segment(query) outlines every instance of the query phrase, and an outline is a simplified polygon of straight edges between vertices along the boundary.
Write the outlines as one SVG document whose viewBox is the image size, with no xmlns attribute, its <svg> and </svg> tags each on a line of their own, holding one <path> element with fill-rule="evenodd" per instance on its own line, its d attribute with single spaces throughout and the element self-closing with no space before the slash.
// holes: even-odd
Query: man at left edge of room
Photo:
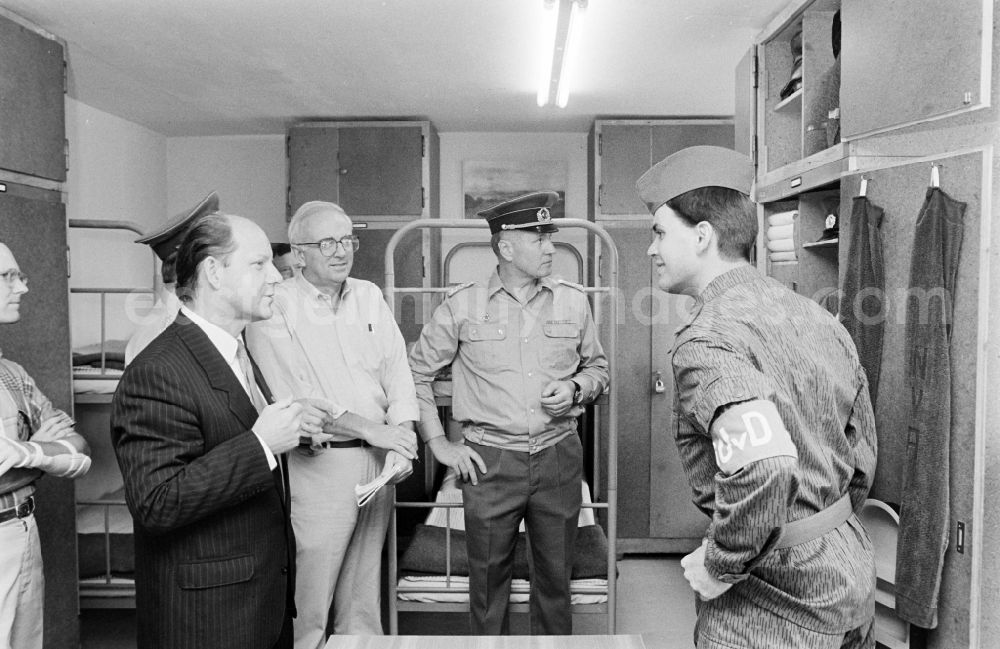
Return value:
<svg viewBox="0 0 1000 649">
<path fill-rule="evenodd" d="M 0 353 L 0 646 L 18 649 L 41 649 L 43 642 L 44 581 L 39 532 L 35 519 L 35 483 L 44 474 L 70 478 L 82 476 L 90 469 L 89 444 L 74 429 L 74 421 L 64 412 L 55 408 L 20 365 L 6 358 Z M 28 292 L 27 277 L 20 269 L 10 249 L 0 241 L 0 324 L 7 325 L 20 321 L 21 298 Z"/>
</svg>

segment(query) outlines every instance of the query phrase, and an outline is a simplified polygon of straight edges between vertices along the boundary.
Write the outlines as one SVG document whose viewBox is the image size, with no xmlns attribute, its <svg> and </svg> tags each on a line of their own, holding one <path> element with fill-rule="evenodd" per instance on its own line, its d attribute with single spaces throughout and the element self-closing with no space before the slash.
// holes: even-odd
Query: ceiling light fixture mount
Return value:
<svg viewBox="0 0 1000 649">
<path fill-rule="evenodd" d="M 539 108 L 551 104 L 564 108 L 568 102 L 569 91 L 573 75 L 573 61 L 578 55 L 582 17 L 589 0 L 540 0 L 543 4 L 543 27 L 544 31 L 543 48 L 540 53 L 541 69 L 537 101 Z"/>
</svg>

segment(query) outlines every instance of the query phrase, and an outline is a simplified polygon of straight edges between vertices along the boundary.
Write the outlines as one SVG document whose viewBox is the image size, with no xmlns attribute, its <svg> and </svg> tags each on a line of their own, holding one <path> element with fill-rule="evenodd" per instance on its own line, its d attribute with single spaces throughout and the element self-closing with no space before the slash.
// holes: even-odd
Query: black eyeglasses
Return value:
<svg viewBox="0 0 1000 649">
<path fill-rule="evenodd" d="M 356 252 L 360 246 L 360 241 L 358 237 L 354 235 L 349 235 L 339 239 L 329 238 L 325 238 L 317 242 L 306 242 L 291 244 L 297 246 L 316 246 L 323 255 L 327 257 L 333 256 L 337 252 L 338 246 L 342 246 L 346 253 L 349 249 Z"/>
<path fill-rule="evenodd" d="M 26 285 L 28 281 L 27 275 L 20 271 L 15 269 L 10 269 L 0 274 L 0 275 L 8 285 L 13 286 L 16 280 L 19 280 Z"/>
</svg>

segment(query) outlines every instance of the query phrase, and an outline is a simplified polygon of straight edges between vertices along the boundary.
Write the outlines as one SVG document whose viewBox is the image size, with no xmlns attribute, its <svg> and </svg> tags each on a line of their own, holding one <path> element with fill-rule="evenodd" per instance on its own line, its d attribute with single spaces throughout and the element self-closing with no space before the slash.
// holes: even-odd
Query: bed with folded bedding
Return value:
<svg viewBox="0 0 1000 649">
<path fill-rule="evenodd" d="M 433 507 L 423 523 L 417 525 L 411 539 L 399 559 L 397 572 L 390 574 L 390 614 L 394 620 L 399 611 L 448 612 L 468 611 L 469 594 L 468 561 L 466 552 L 464 516 L 462 508 L 462 493 L 455 474 L 449 470 L 435 496 Z M 603 529 L 596 521 L 587 484 L 581 483 L 584 505 L 581 509 L 571 583 L 571 600 L 575 613 L 607 614 L 608 596 L 609 542 Z M 526 611 L 530 588 L 526 537 L 522 523 L 516 543 L 510 600 L 512 612 Z M 397 503 L 397 508 L 406 507 L 406 503 Z"/>
<path fill-rule="evenodd" d="M 103 342 L 74 348 L 72 357 L 73 367 L 73 387 L 74 395 L 106 395 L 109 402 L 117 386 L 124 369 L 125 348 L 127 340 L 107 340 Z"/>
</svg>

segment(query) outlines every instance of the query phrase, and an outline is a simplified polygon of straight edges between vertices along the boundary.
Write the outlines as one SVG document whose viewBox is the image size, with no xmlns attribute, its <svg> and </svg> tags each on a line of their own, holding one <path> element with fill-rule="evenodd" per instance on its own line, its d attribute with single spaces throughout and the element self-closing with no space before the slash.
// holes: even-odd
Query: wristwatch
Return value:
<svg viewBox="0 0 1000 649">
<path fill-rule="evenodd" d="M 573 405 L 581 405 L 583 400 L 582 395 L 581 387 L 579 383 L 572 379 L 569 380 L 575 385 L 575 390 L 573 396 Z"/>
</svg>

